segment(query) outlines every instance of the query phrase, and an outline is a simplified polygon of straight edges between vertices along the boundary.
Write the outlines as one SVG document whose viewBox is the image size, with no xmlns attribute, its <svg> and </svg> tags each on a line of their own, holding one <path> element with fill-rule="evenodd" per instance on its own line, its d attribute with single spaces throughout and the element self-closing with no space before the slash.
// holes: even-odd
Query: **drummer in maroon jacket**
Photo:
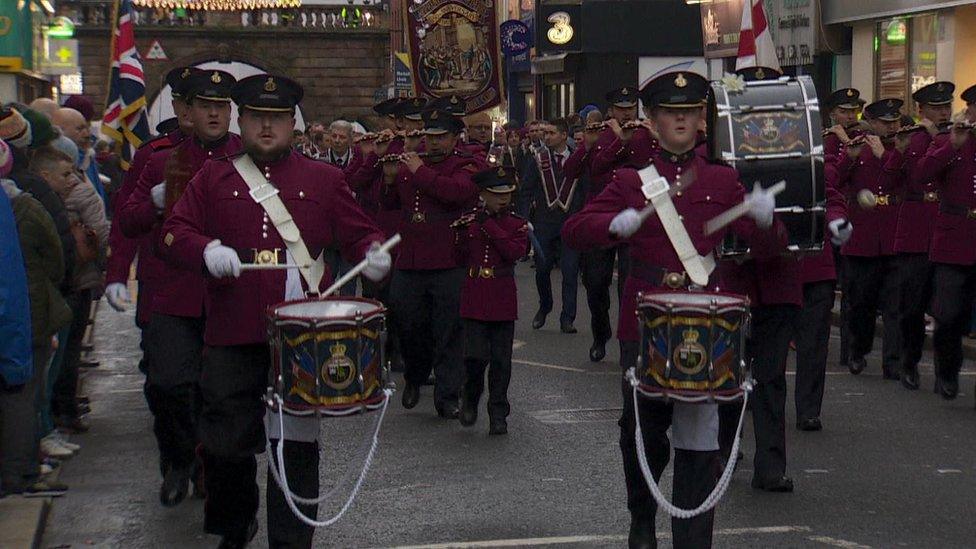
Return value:
<svg viewBox="0 0 976 549">
<path fill-rule="evenodd" d="M 150 396 L 162 458 L 164 479 L 160 494 L 161 502 L 166 506 L 178 504 L 185 496 L 197 445 L 195 408 L 203 340 L 203 327 L 205 312 L 205 290 L 202 272 L 185 270 L 165 263 L 151 305 L 151 319 L 146 342 L 150 358 L 147 364 L 146 394 Z M 228 132 L 230 120 L 230 91 L 236 80 L 224 71 L 196 71 L 184 81 L 183 88 L 194 133 L 175 147 L 152 154 L 134 190 L 120 210 L 117 221 L 126 236 L 132 238 L 151 238 L 157 250 L 161 221 L 168 215 L 174 197 L 207 160 L 235 152 L 240 149 L 239 138 Z"/>
<path fill-rule="evenodd" d="M 725 231 L 704 235 L 704 223 L 743 201 L 745 194 L 734 169 L 710 162 L 695 154 L 696 135 L 709 85 L 704 78 L 691 72 L 661 74 L 642 90 L 643 105 L 661 137 L 662 148 L 652 162 L 675 191 L 673 202 L 683 224 L 698 254 L 708 256 L 725 235 Z M 568 244 L 582 251 L 624 243 L 629 244 L 632 264 L 625 285 L 618 326 L 622 369 L 636 368 L 639 347 L 637 293 L 664 289 L 683 290 L 693 286 L 657 214 L 642 222 L 637 211 L 648 204 L 638 172 L 633 169 L 619 169 L 605 190 L 565 223 L 562 234 Z M 638 449 L 634 440 L 635 424 L 631 385 L 622 381 L 624 408 L 619 424 L 621 449 L 628 492 L 628 508 L 631 514 L 629 547 L 655 547 L 655 503 L 640 472 L 637 451 L 646 451 L 654 477 L 659 478 L 671 457 L 667 431 L 671 423 L 673 404 L 643 399 L 639 402 L 645 449 Z M 702 446 L 675 450 L 674 500 L 679 507 L 694 508 L 702 502 L 715 485 L 719 454 L 718 440 L 701 440 Z M 760 230 L 754 218 L 769 228 L 774 222 L 774 198 L 766 192 L 758 191 L 749 210 L 752 219 L 740 218 L 730 228 L 752 243 L 754 249 L 778 251 L 786 245 L 786 232 L 780 223 L 775 230 Z M 691 519 L 673 519 L 674 545 L 684 547 L 708 547 L 711 543 L 713 511 Z M 717 285 L 717 276 L 711 276 L 706 287 L 713 290 Z M 689 184 L 689 174 L 694 174 L 694 184 Z"/>
<path fill-rule="evenodd" d="M 844 144 L 861 133 L 859 126 L 858 119 L 865 101 L 861 99 L 859 90 L 852 88 L 841 88 L 832 93 L 824 100 L 824 106 L 828 113 L 831 125 L 826 131 L 823 139 L 824 159 L 826 163 L 834 163 L 840 160 L 841 155 L 845 153 Z"/>
<path fill-rule="evenodd" d="M 465 275 L 454 254 L 454 235 L 449 225 L 476 204 L 478 189 L 470 177 L 484 165 L 467 153 L 457 150 L 457 137 L 462 128 L 462 121 L 450 112 L 437 109 L 423 110 L 426 158 L 422 159 L 416 152 L 407 152 L 397 163 L 389 162 L 384 165 L 384 185 L 381 195 L 381 207 L 402 211 L 399 231 L 402 235 L 391 285 L 392 306 L 398 323 L 400 346 L 405 365 L 405 384 L 402 400 L 404 408 L 413 408 L 419 402 L 419 389 L 433 370 L 435 376 L 434 407 L 440 418 L 457 419 L 459 411 L 458 397 L 462 381 L 462 358 L 459 307 L 461 285 Z"/>
<path fill-rule="evenodd" d="M 507 392 L 511 376 L 512 345 L 518 305 L 514 275 L 514 266 L 526 247 L 528 239 L 528 225 L 525 220 L 511 213 L 512 195 L 516 189 L 512 168 L 498 167 L 479 172 L 472 178 L 481 190 L 482 205 L 453 224 L 462 264 L 467 271 L 462 290 L 460 311 L 464 334 L 465 375 L 461 398 L 460 423 L 470 427 L 476 422 L 480 398 L 483 392 L 486 369 L 489 381 L 488 413 L 490 435 L 507 434 L 507 420 L 510 410 Z"/>
<path fill-rule="evenodd" d="M 896 258 L 900 305 L 900 326 L 902 346 L 902 362 L 900 370 L 902 385 L 911 391 L 919 388 L 918 362 L 921 358 L 925 336 L 925 315 L 931 302 L 933 269 L 928 257 L 931 234 L 939 209 L 939 188 L 941 183 L 937 178 L 921 179 L 918 175 L 918 164 L 933 142 L 943 142 L 949 138 L 948 132 L 938 133 L 948 126 L 952 112 L 954 84 L 947 82 L 936 82 L 918 90 L 912 95 L 919 108 L 920 120 L 915 132 L 899 134 L 894 153 L 886 167 L 908 184 L 899 210 L 894 246 Z"/>
<path fill-rule="evenodd" d="M 933 340 L 936 362 L 936 390 L 944 399 L 953 399 L 958 395 L 959 375 L 963 357 L 961 339 L 969 328 L 973 302 L 976 297 L 976 183 L 976 142 L 972 130 L 963 125 L 953 126 L 948 139 L 935 141 L 918 164 L 915 174 L 921 180 L 937 180 L 940 203 L 931 240 L 929 258 L 934 264 L 934 295 L 932 311 L 936 324 Z M 967 103 L 965 123 L 972 124 L 976 121 L 976 85 L 964 90 L 960 97 Z"/>
<path fill-rule="evenodd" d="M 301 296 L 308 287 L 295 269 L 268 269 L 242 272 L 242 263 L 295 264 L 285 242 L 233 164 L 235 156 L 208 161 L 190 183 L 163 227 L 162 248 L 167 258 L 194 272 L 207 272 L 208 311 L 204 338 L 207 346 L 201 373 L 202 410 L 199 425 L 206 472 L 207 497 L 204 527 L 207 532 L 223 536 L 222 547 L 243 547 L 255 535 L 258 500 L 255 454 L 265 451 L 264 406 L 262 399 L 267 384 L 270 361 L 265 314 L 268 307 L 293 296 Z M 375 281 L 383 278 L 389 270 L 390 256 L 376 249 L 383 235 L 360 209 L 337 168 L 305 157 L 290 147 L 295 108 L 304 93 L 298 84 L 279 75 L 259 74 L 241 80 L 233 89 L 233 97 L 238 106 L 243 148 L 269 185 L 274 186 L 313 258 L 319 257 L 325 247 L 337 245 L 347 261 L 354 263 L 366 256 L 368 265 L 363 275 Z M 269 547 L 311 547 L 314 530 L 294 517 L 275 481 L 267 485 Z M 318 495 L 318 446 L 314 441 L 288 440 L 283 448 L 290 487 L 304 498 Z M 332 276 L 326 271 L 317 290 L 327 288 Z M 304 512 L 315 517 L 315 507 L 304 506 Z M 272 440 L 272 453 L 279 442 Z"/>
<path fill-rule="evenodd" d="M 894 136 L 900 125 L 902 100 L 896 99 L 882 99 L 867 106 L 864 113 L 873 131 L 848 146 L 846 152 L 837 163 L 838 177 L 847 200 L 850 219 L 856 230 L 841 251 L 846 260 L 850 309 L 849 326 L 851 337 L 849 371 L 857 376 L 866 366 L 865 355 L 870 351 L 873 343 L 877 310 L 881 309 L 884 328 L 882 352 L 883 375 L 885 379 L 899 380 L 901 367 L 901 348 L 898 321 L 898 294 L 894 245 L 899 203 L 903 192 L 904 182 L 893 171 L 884 168 L 895 153 Z"/>
</svg>

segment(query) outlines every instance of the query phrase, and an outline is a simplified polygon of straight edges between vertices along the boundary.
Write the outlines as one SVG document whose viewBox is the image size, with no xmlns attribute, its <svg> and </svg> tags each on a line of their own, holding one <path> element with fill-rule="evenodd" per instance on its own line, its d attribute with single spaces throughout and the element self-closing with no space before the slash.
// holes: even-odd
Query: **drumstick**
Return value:
<svg viewBox="0 0 976 549">
<path fill-rule="evenodd" d="M 752 204 L 751 198 L 747 198 L 743 202 L 733 207 L 712 219 L 706 222 L 704 235 L 710 235 L 720 230 L 744 215 L 747 214 Z M 786 184 L 785 180 L 782 180 L 765 190 L 775 196 L 785 190 Z"/>
<path fill-rule="evenodd" d="M 296 269 L 307 268 L 309 265 L 285 264 L 264 264 L 242 263 L 241 268 L 242 271 L 249 270 L 266 270 L 289 269 Z"/>
<path fill-rule="evenodd" d="M 339 289 L 362 272 L 367 266 L 368 260 L 364 258 L 349 271 L 344 275 L 338 279 L 326 290 L 320 296 L 321 299 L 327 297 Z M 381 245 L 378 250 L 383 252 L 387 252 L 401 241 L 401 236 L 398 232 Z"/>
</svg>

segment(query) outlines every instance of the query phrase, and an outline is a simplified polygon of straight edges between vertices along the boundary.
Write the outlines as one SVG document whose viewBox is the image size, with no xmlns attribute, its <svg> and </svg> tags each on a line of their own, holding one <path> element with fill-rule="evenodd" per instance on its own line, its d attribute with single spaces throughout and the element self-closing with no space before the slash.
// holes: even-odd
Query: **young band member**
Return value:
<svg viewBox="0 0 976 549">
<path fill-rule="evenodd" d="M 498 167 L 476 173 L 473 179 L 480 189 L 482 205 L 454 223 L 458 252 L 467 271 L 461 295 L 461 314 L 464 334 L 465 374 L 461 397 L 460 423 L 470 427 L 476 422 L 480 398 L 484 390 L 486 368 L 488 376 L 489 435 L 507 434 L 507 417 L 510 411 L 507 393 L 511 374 L 512 345 L 518 306 L 513 268 L 527 245 L 528 225 L 525 220 L 510 213 L 515 186 L 512 168 Z"/>
<path fill-rule="evenodd" d="M 687 234 L 695 250 L 682 250 L 682 255 L 706 270 L 704 259 L 724 237 L 725 231 L 704 235 L 704 223 L 742 201 L 745 193 L 733 168 L 711 163 L 694 153 L 708 87 L 706 79 L 690 72 L 665 73 L 651 81 L 641 93 L 647 116 L 660 136 L 662 150 L 652 158 L 654 166 L 676 191 L 672 200 L 678 215 L 663 220 L 656 214 L 643 221 L 637 211 L 646 207 L 650 200 L 642 190 L 643 183 L 635 169 L 619 169 L 605 190 L 565 223 L 562 234 L 570 246 L 583 250 L 620 244 L 629 244 L 632 264 L 626 280 L 618 326 L 622 367 L 625 371 L 637 365 L 638 345 L 637 293 L 664 289 L 687 290 L 692 283 L 664 225 Z M 654 516 L 657 508 L 639 468 L 637 451 L 646 452 L 655 479 L 659 479 L 670 458 L 670 443 L 667 433 L 673 422 L 680 427 L 675 439 L 674 504 L 686 508 L 699 506 L 715 485 L 719 466 L 718 411 L 714 405 L 685 405 L 646 400 L 639 401 L 645 447 L 638 449 L 634 440 L 635 416 L 630 383 L 622 381 L 624 408 L 620 423 L 620 439 L 631 517 L 629 546 L 633 548 L 656 547 Z M 785 229 L 778 223 L 773 230 L 760 230 L 774 225 L 774 200 L 771 195 L 758 190 L 749 211 L 751 219 L 739 218 L 730 227 L 752 243 L 755 250 L 769 249 L 778 252 L 786 243 Z M 711 544 L 713 512 L 707 512 L 692 519 L 672 519 L 674 545 L 682 547 L 707 547 Z M 687 186 L 689 172 L 695 174 L 695 184 Z M 715 276 L 708 279 L 707 289 L 716 287 Z"/>
<path fill-rule="evenodd" d="M 245 547 L 255 534 L 259 492 L 256 480 L 256 455 L 266 450 L 263 396 L 268 383 L 269 355 L 265 312 L 270 305 L 303 296 L 306 290 L 323 291 L 332 279 L 320 256 L 325 247 L 337 245 L 348 261 L 369 260 L 364 276 L 377 282 L 389 271 L 390 257 L 377 249 L 383 235 L 357 205 L 338 168 L 308 158 L 290 148 L 295 109 L 303 95 L 301 86 L 279 75 L 261 74 L 242 79 L 233 89 L 233 101 L 238 105 L 243 154 L 211 160 L 193 178 L 162 229 L 161 253 L 190 272 L 207 272 L 207 313 L 204 339 L 207 346 L 200 378 L 202 405 L 199 424 L 206 474 L 205 531 L 222 536 L 221 548 Z M 311 433 L 297 428 L 291 433 L 286 422 L 284 453 L 289 484 L 300 497 L 316 497 L 319 486 L 317 424 Z M 272 479 L 266 488 L 269 547 L 311 547 L 314 531 L 292 515 L 277 484 Z M 292 264 L 297 268 L 242 271 L 242 264 Z M 298 240 L 285 241 L 279 232 L 297 226 Z M 260 191 L 270 185 L 276 193 L 256 193 L 263 201 L 253 199 L 251 190 Z M 315 517 L 316 508 L 302 505 L 304 514 Z M 272 454 L 281 441 L 272 439 Z M 282 210 L 291 222 L 282 219 Z"/>
<path fill-rule="evenodd" d="M 936 325 L 933 335 L 936 369 L 936 392 L 949 401 L 957 397 L 959 388 L 959 373 L 963 358 L 961 338 L 968 331 L 973 301 L 976 296 L 976 192 L 972 183 L 976 180 L 976 144 L 971 127 L 976 121 L 976 85 L 964 90 L 960 97 L 966 102 L 965 120 L 953 126 L 947 139 L 935 141 L 918 164 L 914 177 L 921 181 L 936 180 L 940 199 L 939 210 L 934 226 L 928 259 L 934 263 L 934 282 L 935 294 L 932 307 Z"/>
<path fill-rule="evenodd" d="M 405 385 L 402 398 L 403 407 L 410 409 L 417 405 L 420 395 L 419 390 L 433 370 L 435 376 L 434 407 L 440 418 L 456 419 L 459 413 L 458 398 L 462 380 L 462 357 L 459 306 L 461 285 L 465 276 L 454 253 L 454 235 L 449 225 L 476 203 L 478 189 L 470 177 L 484 165 L 468 154 L 457 150 L 457 139 L 462 127 L 461 120 L 446 110 L 428 109 L 422 112 L 425 142 L 424 159 L 415 152 L 407 152 L 395 162 L 384 162 L 381 207 L 402 211 L 399 230 L 403 239 L 398 251 L 390 292 L 399 333 L 400 347 L 405 366 Z"/>
<path fill-rule="evenodd" d="M 954 84 L 947 82 L 936 82 L 918 90 L 912 95 L 918 106 L 921 119 L 915 132 L 899 134 L 894 153 L 886 168 L 894 172 L 895 177 L 908 183 L 903 202 L 899 207 L 894 246 L 898 275 L 899 304 L 902 360 L 900 371 L 902 385 L 909 390 L 919 389 L 918 363 L 921 358 L 925 336 L 925 315 L 931 302 L 933 268 L 928 257 L 932 232 L 939 209 L 939 189 L 941 182 L 934 179 L 925 180 L 918 177 L 918 163 L 934 142 L 943 142 L 949 138 L 949 132 L 938 133 L 948 126 L 952 112 Z"/>
<path fill-rule="evenodd" d="M 201 271 L 188 271 L 164 263 L 151 305 L 151 317 L 145 343 L 148 351 L 145 393 L 154 418 L 154 429 L 160 450 L 163 481 L 159 498 L 165 506 L 177 505 L 186 496 L 189 480 L 200 466 L 195 464 L 197 440 L 198 383 L 203 345 L 205 306 L 205 280 Z M 237 152 L 240 148 L 240 138 L 229 132 L 231 89 L 236 82 L 233 76 L 224 71 L 195 71 L 185 79 L 182 88 L 193 129 L 191 136 L 172 148 L 156 152 L 147 163 L 134 190 L 120 210 L 117 222 L 128 238 L 151 238 L 157 251 L 160 226 L 185 186 L 207 160 Z"/>
<path fill-rule="evenodd" d="M 864 112 L 872 130 L 860 143 L 848 143 L 846 152 L 837 163 L 838 177 L 849 204 L 850 221 L 857 229 L 842 249 L 848 271 L 847 289 L 850 308 L 851 358 L 848 366 L 851 373 L 857 375 L 866 367 L 865 356 L 872 348 L 877 310 L 881 310 L 884 327 L 883 342 L 883 375 L 885 379 L 899 380 L 901 367 L 900 356 L 901 347 L 898 325 L 898 299 L 894 258 L 894 244 L 899 202 L 903 183 L 883 168 L 894 154 L 894 136 L 900 125 L 902 100 L 897 99 L 882 99 L 867 106 Z"/>
<path fill-rule="evenodd" d="M 553 308 L 551 275 L 558 255 L 562 285 L 562 310 L 560 316 L 560 330 L 564 333 L 576 333 L 575 322 L 579 264 L 579 252 L 566 246 L 560 238 L 560 232 L 567 217 L 582 206 L 583 192 L 577 192 L 577 180 L 580 174 L 579 156 L 573 157 L 573 150 L 567 145 L 568 129 L 565 120 L 560 119 L 544 126 L 545 147 L 536 151 L 533 163 L 523 179 L 524 190 L 532 199 L 534 206 L 531 219 L 540 247 L 535 257 L 535 280 L 539 298 L 539 308 L 532 322 L 532 328 L 538 329 L 544 326 L 547 316 Z"/>
</svg>

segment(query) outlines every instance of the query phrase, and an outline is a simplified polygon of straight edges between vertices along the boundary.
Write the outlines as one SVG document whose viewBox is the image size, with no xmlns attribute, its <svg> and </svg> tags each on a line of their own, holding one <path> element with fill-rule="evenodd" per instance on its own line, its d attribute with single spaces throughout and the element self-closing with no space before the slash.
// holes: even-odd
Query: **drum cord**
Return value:
<svg viewBox="0 0 976 549">
<path fill-rule="evenodd" d="M 369 451 L 365 458 L 362 470 L 348 498 L 336 515 L 324 521 L 317 521 L 304 514 L 297 506 L 296 502 L 305 505 L 317 505 L 330 496 L 342 483 L 338 484 L 327 493 L 316 498 L 304 498 L 292 492 L 288 484 L 284 459 L 284 439 L 280 439 L 275 454 L 278 463 L 269 462 L 269 468 L 275 481 L 281 489 L 286 503 L 296 517 L 307 525 L 314 528 L 330 526 L 339 520 L 350 507 L 361 488 L 372 462 L 379 443 L 379 433 L 393 390 L 388 388 L 383 390 L 384 398 L 372 437 Z M 279 433 L 283 436 L 284 432 L 284 426 L 283 401 L 278 394 L 274 398 L 278 408 Z M 270 455 L 271 451 L 270 440 L 267 440 L 267 449 Z"/>
<path fill-rule="evenodd" d="M 688 519 L 699 515 L 712 509 L 724 495 L 730 483 L 738 457 L 741 430 L 743 425 L 749 394 L 753 388 L 752 380 L 747 380 L 742 384 L 743 394 L 743 401 L 736 433 L 729 457 L 722 475 L 712 492 L 697 508 L 691 510 L 678 508 L 668 501 L 661 491 L 651 472 L 644 449 L 644 441 L 641 425 L 638 398 L 638 381 L 634 368 L 629 368 L 625 376 L 633 388 L 632 394 L 635 418 L 635 441 L 637 446 L 636 451 L 641 471 L 648 487 L 657 504 L 671 516 L 680 519 Z"/>
</svg>

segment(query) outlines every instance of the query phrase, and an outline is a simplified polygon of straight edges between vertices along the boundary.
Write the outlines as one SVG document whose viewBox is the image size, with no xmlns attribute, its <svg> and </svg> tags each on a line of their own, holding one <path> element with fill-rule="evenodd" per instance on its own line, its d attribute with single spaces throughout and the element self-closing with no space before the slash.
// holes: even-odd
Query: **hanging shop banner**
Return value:
<svg viewBox="0 0 976 549">
<path fill-rule="evenodd" d="M 468 114 L 497 106 L 502 100 L 502 83 L 497 21 L 494 2 L 490 0 L 428 0 L 420 4 L 412 3 L 408 9 L 407 19 L 415 95 L 438 97 L 455 94 L 466 99 Z"/>
<path fill-rule="evenodd" d="M 701 3 L 701 13 L 705 58 L 735 57 L 737 53 L 744 0 L 715 0 L 715 2 Z"/>
</svg>

